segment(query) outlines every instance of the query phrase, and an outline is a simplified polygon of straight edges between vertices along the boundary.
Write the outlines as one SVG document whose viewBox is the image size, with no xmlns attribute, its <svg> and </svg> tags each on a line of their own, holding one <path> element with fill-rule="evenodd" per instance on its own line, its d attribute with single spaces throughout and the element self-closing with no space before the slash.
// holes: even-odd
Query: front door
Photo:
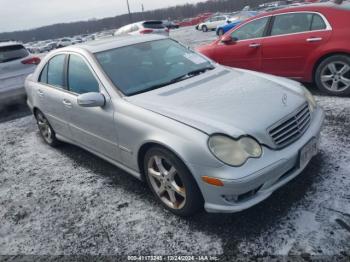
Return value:
<svg viewBox="0 0 350 262">
<path fill-rule="evenodd" d="M 234 41 L 231 43 L 226 44 L 222 43 L 218 43 L 215 50 L 215 56 L 218 63 L 229 66 L 234 67 L 243 68 L 257 71 L 261 69 L 262 41 L 269 18 L 265 17 L 250 22 L 238 28 L 231 33 L 231 35 Z"/>
<path fill-rule="evenodd" d="M 70 92 L 70 97 L 66 99 L 72 106 L 70 113 L 70 127 L 73 140 L 84 146 L 110 158 L 115 160 L 119 160 L 119 149 L 117 143 L 117 136 L 114 119 L 114 112 L 113 105 L 109 96 L 97 79 L 90 67 L 83 57 L 76 55 L 70 55 L 69 57 L 67 75 L 68 88 Z M 98 92 L 104 94 L 106 101 L 105 106 L 101 107 L 93 107 L 89 108 L 79 106 L 77 100 L 78 95 L 89 92 Z"/>
</svg>

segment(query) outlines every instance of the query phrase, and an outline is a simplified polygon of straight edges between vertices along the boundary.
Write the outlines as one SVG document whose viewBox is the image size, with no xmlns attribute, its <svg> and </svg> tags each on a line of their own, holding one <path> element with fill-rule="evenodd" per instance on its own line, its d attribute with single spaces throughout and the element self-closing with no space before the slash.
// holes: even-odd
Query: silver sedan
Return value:
<svg viewBox="0 0 350 262">
<path fill-rule="evenodd" d="M 318 152 L 319 136 L 324 117 L 323 111 L 316 103 L 312 95 L 300 84 L 292 80 L 240 69 L 230 69 L 214 63 L 205 57 L 166 37 L 152 35 L 102 40 L 56 50 L 45 57 L 34 73 L 27 78 L 25 84 L 29 105 L 35 116 L 41 134 L 45 142 L 54 147 L 62 141 L 77 145 L 110 162 L 141 180 L 145 180 L 160 203 L 175 214 L 183 216 L 194 214 L 203 208 L 209 212 L 238 212 L 265 200 L 274 191 L 298 175 Z"/>
</svg>

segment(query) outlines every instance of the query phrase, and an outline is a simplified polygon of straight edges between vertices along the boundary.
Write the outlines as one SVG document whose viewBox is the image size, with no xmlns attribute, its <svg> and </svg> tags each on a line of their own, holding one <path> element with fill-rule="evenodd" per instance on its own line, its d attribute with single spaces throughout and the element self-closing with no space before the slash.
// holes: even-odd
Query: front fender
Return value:
<svg viewBox="0 0 350 262">
<path fill-rule="evenodd" d="M 190 163 L 203 166 L 218 167 L 223 165 L 210 153 L 207 145 L 208 135 L 199 130 L 172 119 L 170 119 L 157 113 L 139 107 L 129 103 L 121 99 L 116 104 L 116 108 L 117 112 L 115 116 L 115 121 L 118 134 L 118 142 L 121 152 L 122 162 L 130 168 L 139 171 L 138 158 L 139 151 L 145 144 L 154 143 L 162 146 L 168 149 L 178 156 L 184 163 Z"/>
</svg>

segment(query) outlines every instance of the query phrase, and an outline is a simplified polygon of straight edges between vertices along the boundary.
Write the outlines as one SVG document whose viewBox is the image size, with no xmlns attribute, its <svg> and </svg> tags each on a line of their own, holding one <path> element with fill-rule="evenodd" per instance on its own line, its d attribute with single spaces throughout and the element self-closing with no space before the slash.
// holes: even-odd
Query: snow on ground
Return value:
<svg viewBox="0 0 350 262">
<path fill-rule="evenodd" d="M 244 252 L 265 252 L 282 255 L 295 255 L 305 253 L 316 255 L 350 254 L 350 174 L 350 102 L 349 98 L 318 97 L 319 104 L 325 109 L 327 117 L 321 138 L 320 156 L 311 163 L 311 167 L 306 170 L 303 175 L 306 176 L 310 175 L 316 176 L 302 200 L 293 204 L 287 215 L 279 221 L 280 225 L 271 227 L 263 234 L 253 241 L 249 242 L 240 243 L 240 250 Z M 317 164 L 318 168 L 318 173 L 313 173 L 312 170 Z"/>
<path fill-rule="evenodd" d="M 0 193 L 0 215 L 2 223 L 0 227 L 0 254 L 87 254 L 136 254 L 140 252 L 153 254 L 166 252 L 189 253 L 202 251 L 203 248 L 213 254 L 222 253 L 221 243 L 216 237 L 191 228 L 187 222 L 164 211 L 155 201 L 145 185 L 116 168 L 77 148 L 67 145 L 55 150 L 44 144 L 38 134 L 33 118 L 31 116 L 0 125 L 0 152 L 1 158 Z M 86 162 L 87 166 L 78 162 L 81 161 Z"/>
<path fill-rule="evenodd" d="M 241 254 L 252 255 L 336 255 L 350 256 L 350 98 L 337 98 L 317 95 L 318 102 L 326 110 L 326 119 L 321 138 L 321 153 L 312 160 L 306 170 L 295 179 L 277 191 L 269 198 L 255 207 L 236 214 L 212 214 L 202 213 L 190 219 L 178 218 L 163 209 L 154 199 L 147 186 L 126 173 L 85 151 L 70 145 L 63 145 L 55 150 L 42 142 L 32 115 L 0 123 L 0 255 L 9 254 L 48 254 L 52 255 L 71 254 L 101 254 L 105 255 L 122 254 L 207 254 L 216 255 L 225 254 L 229 256 Z M 215 37 L 214 32 L 204 33 L 187 29 L 174 30 L 172 36 L 187 44 L 193 46 Z M 12 119 L 6 114 L 5 119 Z"/>
</svg>

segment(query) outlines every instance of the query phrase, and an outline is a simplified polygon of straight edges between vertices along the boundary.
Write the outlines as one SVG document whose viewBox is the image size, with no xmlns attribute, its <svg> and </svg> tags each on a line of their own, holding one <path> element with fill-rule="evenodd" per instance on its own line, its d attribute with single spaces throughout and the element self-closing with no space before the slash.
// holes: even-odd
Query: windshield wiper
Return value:
<svg viewBox="0 0 350 262">
<path fill-rule="evenodd" d="M 143 90 L 141 90 L 132 94 L 132 95 L 136 95 L 142 93 L 157 89 L 165 86 L 179 82 L 197 75 L 206 71 L 214 69 L 215 67 L 211 65 L 212 66 L 209 66 L 191 71 L 185 74 L 172 79 L 171 80 L 160 84 L 154 85 L 150 87 Z"/>
<path fill-rule="evenodd" d="M 185 74 L 175 78 L 170 81 L 170 84 L 178 82 L 183 80 L 197 75 L 206 71 L 211 70 L 215 68 L 214 66 L 209 66 L 202 68 L 191 71 Z"/>
</svg>

